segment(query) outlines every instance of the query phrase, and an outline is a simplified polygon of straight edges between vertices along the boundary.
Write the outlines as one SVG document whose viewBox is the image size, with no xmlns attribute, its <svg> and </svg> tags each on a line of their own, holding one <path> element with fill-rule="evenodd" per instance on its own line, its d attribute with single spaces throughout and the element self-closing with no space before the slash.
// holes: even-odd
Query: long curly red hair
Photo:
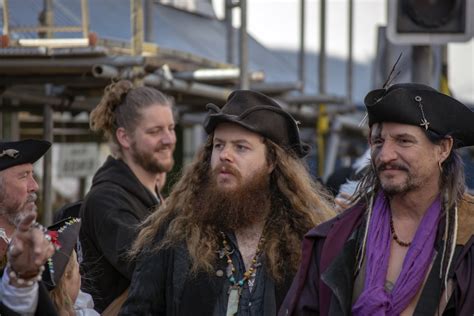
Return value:
<svg viewBox="0 0 474 316">
<path fill-rule="evenodd" d="M 266 138 L 267 161 L 275 166 L 270 178 L 271 196 L 271 210 L 266 222 L 265 235 L 265 249 L 266 267 L 275 281 L 279 281 L 289 273 L 295 273 L 299 265 L 301 254 L 301 242 L 305 233 L 313 227 L 335 215 L 330 200 L 330 195 L 317 183 L 313 181 L 303 161 Z M 202 188 L 202 183 L 206 183 L 209 177 L 210 160 L 212 152 L 212 134 L 196 156 L 194 160 L 185 170 L 164 204 L 157 210 L 143 223 L 139 234 L 134 242 L 130 253 L 131 257 L 138 256 L 145 247 L 150 247 L 155 251 L 184 242 L 192 260 L 191 272 L 206 271 L 211 272 L 216 259 L 216 252 L 219 248 L 219 231 L 215 226 L 198 224 L 195 218 L 197 196 Z M 164 237 L 159 244 L 151 245 L 160 228 L 166 230 Z"/>
</svg>

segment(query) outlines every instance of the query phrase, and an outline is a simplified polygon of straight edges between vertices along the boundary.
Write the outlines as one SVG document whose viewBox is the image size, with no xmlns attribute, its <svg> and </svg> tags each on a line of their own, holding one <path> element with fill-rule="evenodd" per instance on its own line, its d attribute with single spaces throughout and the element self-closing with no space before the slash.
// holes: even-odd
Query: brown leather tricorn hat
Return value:
<svg viewBox="0 0 474 316">
<path fill-rule="evenodd" d="M 230 94 L 225 105 L 221 108 L 214 104 L 208 104 L 206 107 L 209 111 L 204 122 L 204 127 L 207 133 L 211 134 L 219 123 L 227 122 L 236 124 L 261 135 L 271 140 L 283 148 L 294 152 L 297 156 L 302 158 L 308 154 L 310 146 L 301 142 L 297 121 L 275 101 L 269 97 L 261 93 L 249 90 L 236 90 Z"/>
<path fill-rule="evenodd" d="M 403 83 L 393 85 L 387 89 L 377 89 L 368 93 L 364 101 L 367 109 L 369 121 L 369 126 L 381 122 L 393 122 L 418 126 L 424 129 L 432 131 L 441 136 L 445 136 L 449 135 L 455 139 L 457 148 L 474 145 L 474 112 L 462 103 L 451 97 L 439 92 L 431 87 L 422 84 L 410 83 Z"/>
</svg>

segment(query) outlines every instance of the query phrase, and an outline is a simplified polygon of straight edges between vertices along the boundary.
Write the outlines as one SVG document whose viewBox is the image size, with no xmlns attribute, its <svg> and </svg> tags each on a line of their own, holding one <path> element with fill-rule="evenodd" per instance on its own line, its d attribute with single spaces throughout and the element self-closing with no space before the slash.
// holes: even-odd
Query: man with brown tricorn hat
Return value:
<svg viewBox="0 0 474 316">
<path fill-rule="evenodd" d="M 43 285 L 40 281 L 44 263 L 54 252 L 54 248 L 48 235 L 44 234 L 44 228 L 36 221 L 36 203 L 38 185 L 33 176 L 33 165 L 52 145 L 46 141 L 29 139 L 21 141 L 9 142 L 0 142 L 0 266 L 3 275 L 0 284 L 0 315 L 29 314 L 46 315 L 55 315 L 56 312 Z"/>
<path fill-rule="evenodd" d="M 302 159 L 308 153 L 309 147 L 301 141 L 297 121 L 271 98 L 255 91 L 240 90 L 232 92 L 223 108 L 209 103 L 204 128 L 209 135 L 205 144 L 177 183 L 163 206 L 146 220 L 133 246 L 132 255 L 139 258 L 132 280 L 129 296 L 121 311 L 121 315 L 275 315 L 286 292 L 300 260 L 300 243 L 305 232 L 312 226 L 330 217 L 333 213 L 319 188 L 312 180 Z"/>
<path fill-rule="evenodd" d="M 303 243 L 302 263 L 279 315 L 474 315 L 474 198 L 466 192 L 463 167 L 458 148 L 474 145 L 474 112 L 455 99 L 422 84 L 406 83 L 372 91 L 365 97 L 370 133 L 371 165 L 353 198 L 355 205 L 336 218 L 315 228 L 307 234 Z"/>
</svg>

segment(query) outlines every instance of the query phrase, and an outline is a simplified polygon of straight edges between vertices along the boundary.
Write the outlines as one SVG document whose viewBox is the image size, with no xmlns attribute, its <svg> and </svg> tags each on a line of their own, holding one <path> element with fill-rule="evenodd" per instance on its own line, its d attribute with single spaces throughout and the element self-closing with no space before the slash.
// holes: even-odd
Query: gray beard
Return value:
<svg viewBox="0 0 474 316">
<path fill-rule="evenodd" d="M 5 208 L 3 204 L 0 203 L 0 215 L 3 215 L 7 220 L 10 224 L 16 227 L 23 219 L 26 215 L 32 212 L 36 212 L 37 209 L 36 204 L 33 209 L 30 210 L 24 209 L 9 210 Z M 36 201 L 37 197 L 36 193 L 31 193 L 30 195 L 29 193 L 27 200 L 25 204 Z"/>
<path fill-rule="evenodd" d="M 15 213 L 10 213 L 12 212 L 7 211 L 1 207 L 0 208 L 0 215 L 4 217 L 7 221 L 7 222 L 13 226 L 17 227 L 24 217 L 26 216 L 27 212 L 23 211 Z"/>
</svg>

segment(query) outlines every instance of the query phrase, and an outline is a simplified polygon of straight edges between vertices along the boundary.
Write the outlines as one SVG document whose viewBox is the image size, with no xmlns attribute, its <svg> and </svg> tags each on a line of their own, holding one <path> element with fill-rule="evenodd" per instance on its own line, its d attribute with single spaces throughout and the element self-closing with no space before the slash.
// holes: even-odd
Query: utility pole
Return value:
<svg viewBox="0 0 474 316">
<path fill-rule="evenodd" d="M 247 0 L 240 0 L 240 17 L 241 21 L 240 30 L 240 50 L 239 54 L 240 60 L 239 59 L 240 65 L 240 89 L 249 89 L 248 64 L 248 46 L 247 23 Z"/>
<path fill-rule="evenodd" d="M 433 54 L 431 46 L 427 45 L 414 45 L 412 49 L 412 81 L 416 83 L 420 83 L 428 85 L 431 85 L 433 69 L 434 66 L 433 61 Z"/>
</svg>

